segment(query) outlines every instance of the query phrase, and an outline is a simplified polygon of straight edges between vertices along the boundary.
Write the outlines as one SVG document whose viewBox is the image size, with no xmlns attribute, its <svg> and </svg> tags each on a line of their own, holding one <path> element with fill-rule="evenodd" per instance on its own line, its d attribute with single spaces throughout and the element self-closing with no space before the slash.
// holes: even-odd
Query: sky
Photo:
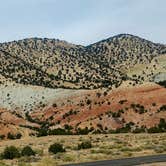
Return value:
<svg viewBox="0 0 166 166">
<path fill-rule="evenodd" d="M 166 44 L 166 0 L 0 0 L 0 42 L 4 42 L 33 37 L 42 37 L 60 39 L 76 44 L 86 45 L 94 43 L 98 41 L 118 34 L 125 33 L 136 35 L 152 41 L 154 42 Z"/>
</svg>

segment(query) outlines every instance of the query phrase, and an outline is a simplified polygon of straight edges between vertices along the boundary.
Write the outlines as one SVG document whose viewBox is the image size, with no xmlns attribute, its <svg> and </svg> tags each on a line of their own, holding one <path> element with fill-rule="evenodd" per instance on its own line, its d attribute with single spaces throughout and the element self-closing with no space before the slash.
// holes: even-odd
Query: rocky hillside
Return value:
<svg viewBox="0 0 166 166">
<path fill-rule="evenodd" d="M 71 134 L 106 133 L 132 132 L 136 133 L 143 132 L 147 132 L 151 133 L 156 132 L 166 132 L 166 90 L 165 88 L 154 83 L 147 83 L 131 86 L 128 81 L 124 83 L 117 88 L 112 90 L 105 90 L 101 89 L 89 90 L 53 89 L 40 87 L 17 85 L 17 87 L 3 87 L 3 90 L 1 94 L 0 103 L 3 107 L 8 106 L 7 109 L 0 109 L 0 138 L 3 134 L 4 138 L 8 138 L 8 134 L 11 133 L 15 134 L 21 133 L 22 136 L 34 135 L 41 136 L 62 134 L 60 135 Z"/>
<path fill-rule="evenodd" d="M 126 34 L 122 34 L 87 46 L 74 45 L 67 42 L 53 39 L 48 39 L 32 38 L 0 44 L 0 138 L 8 138 L 8 134 L 12 133 L 16 135 L 21 133 L 23 136 L 34 135 L 38 136 L 75 133 L 79 134 L 96 133 L 129 132 L 166 132 L 166 64 L 166 46 L 161 44 L 156 44 L 136 36 Z"/>
<path fill-rule="evenodd" d="M 135 74 L 130 75 L 128 71 L 132 69 L 139 64 L 148 65 L 152 63 L 152 60 L 157 57 L 166 53 L 166 46 L 159 44 L 155 44 L 151 42 L 135 36 L 124 34 L 121 35 L 115 36 L 107 39 L 85 47 L 86 46 L 74 45 L 61 40 L 50 39 L 32 38 L 0 44 L 0 57 L 1 55 L 0 64 L 0 74 L 6 78 L 9 78 L 18 83 L 36 85 L 54 88 L 61 87 L 61 88 L 94 89 L 102 87 L 117 87 L 121 84 L 123 80 L 133 80 L 140 82 L 144 79 L 139 75 Z M 143 75 L 148 81 L 153 80 L 154 74 L 152 74 L 147 78 L 148 72 Z M 154 67 L 158 66 L 156 59 Z"/>
<path fill-rule="evenodd" d="M 42 109 L 37 110 L 31 113 L 30 116 L 37 121 L 36 122 L 40 121 L 49 123 L 51 127 L 49 128 L 54 129 L 60 127 L 64 128 L 65 124 L 66 125 L 72 126 L 74 130 L 78 130 L 79 128 L 84 129 L 87 127 L 89 129 L 104 131 L 106 132 L 120 128 L 122 128 L 130 124 L 133 130 L 137 128 L 141 129 L 143 127 L 147 129 L 158 125 L 159 121 L 163 118 L 166 119 L 166 100 L 164 96 L 166 95 L 166 89 L 160 86 L 153 83 L 148 83 L 140 85 L 134 86 L 136 87 L 130 86 L 126 87 L 126 83 L 115 89 L 111 91 L 94 90 L 88 91 L 90 90 L 82 91 L 78 90 L 77 94 L 73 95 L 74 91 L 70 93 L 67 99 L 62 98 L 59 100 L 55 99 L 53 104 Z"/>
</svg>

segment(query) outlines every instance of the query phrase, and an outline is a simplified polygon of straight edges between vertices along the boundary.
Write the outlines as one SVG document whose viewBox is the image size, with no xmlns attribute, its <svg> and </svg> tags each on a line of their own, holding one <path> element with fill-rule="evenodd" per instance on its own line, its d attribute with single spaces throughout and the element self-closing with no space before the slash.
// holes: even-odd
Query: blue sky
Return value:
<svg viewBox="0 0 166 166">
<path fill-rule="evenodd" d="M 166 44 L 166 0 L 1 0 L 0 11 L 0 42 L 16 40 L 31 37 L 45 37 L 66 40 L 73 43 L 85 45 L 122 33 L 128 33 L 140 36 L 152 41 Z"/>
</svg>

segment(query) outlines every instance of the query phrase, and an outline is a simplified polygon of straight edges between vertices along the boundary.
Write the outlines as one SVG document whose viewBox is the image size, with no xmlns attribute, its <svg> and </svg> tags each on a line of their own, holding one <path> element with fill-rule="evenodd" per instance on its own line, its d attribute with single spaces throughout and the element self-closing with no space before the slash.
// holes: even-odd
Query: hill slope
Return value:
<svg viewBox="0 0 166 166">
<path fill-rule="evenodd" d="M 17 62 L 16 64 L 14 60 L 10 61 L 10 66 L 7 66 L 4 73 L 4 64 L 8 63 L 7 57 L 2 59 L 3 63 L 1 61 L 1 73 L 3 76 L 12 78 L 15 82 L 26 84 L 39 85 L 54 88 L 58 87 L 71 88 L 85 88 L 92 89 L 102 87 L 106 87 L 119 86 L 123 80 L 135 80 L 137 79 L 132 76 L 136 74 L 130 75 L 128 71 L 138 65 L 149 65 L 152 61 L 155 58 L 166 53 L 166 46 L 159 44 L 155 44 L 151 42 L 132 35 L 122 34 L 85 47 L 84 46 L 74 45 L 63 41 L 52 39 L 31 38 L 7 43 L 0 44 L 1 56 L 6 55 L 10 56 L 10 59 L 14 58 Z M 146 81 L 152 80 L 154 76 L 152 73 Z M 143 79 L 140 74 L 137 80 L 139 82 Z M 159 67 L 156 60 L 154 65 Z M 18 75 L 18 70 L 20 70 L 21 75 Z M 149 74 L 144 74 L 144 79 Z"/>
<path fill-rule="evenodd" d="M 85 132 L 90 130 L 94 132 L 108 132 L 121 129 L 133 131 L 137 130 L 146 131 L 150 128 L 158 125 L 162 119 L 166 119 L 165 109 L 166 101 L 165 97 L 166 93 L 165 85 L 166 79 L 166 47 L 161 44 L 156 44 L 133 35 L 125 34 L 121 34 L 98 42 L 87 46 L 74 45 L 67 42 L 53 39 L 32 38 L 0 44 L 0 125 L 2 129 L 0 133 L 5 135 L 9 132 L 17 133 L 17 131 L 25 135 L 29 133 L 33 134 L 40 131 L 39 127 L 49 130 L 60 128 L 64 128 L 68 125 L 72 128 L 72 132 Z M 28 133 L 24 133 L 24 128 L 28 128 Z M 3 126 L 7 126 L 4 131 Z M 162 122 L 165 126 L 166 121 Z"/>
</svg>

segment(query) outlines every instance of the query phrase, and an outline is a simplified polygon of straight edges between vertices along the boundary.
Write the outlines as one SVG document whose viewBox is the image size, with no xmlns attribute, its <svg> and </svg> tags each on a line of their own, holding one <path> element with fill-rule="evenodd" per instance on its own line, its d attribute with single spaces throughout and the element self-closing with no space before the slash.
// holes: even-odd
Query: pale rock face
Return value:
<svg viewBox="0 0 166 166">
<path fill-rule="evenodd" d="M 159 82 L 165 81 L 166 79 L 166 73 L 161 73 L 157 74 L 154 78 L 154 81 L 158 83 Z"/>
<path fill-rule="evenodd" d="M 43 105 L 41 104 L 51 105 L 54 101 L 63 97 L 64 98 L 71 94 L 71 90 L 73 94 L 73 90 L 53 89 L 43 87 L 33 86 L 26 86 L 18 84 L 14 84 L 16 85 L 14 87 L 13 84 L 8 84 L 7 86 L 1 85 L 0 86 L 0 106 L 1 108 L 5 108 L 11 110 L 20 109 L 18 110 L 25 111 L 29 111 L 39 107 Z"/>
</svg>

